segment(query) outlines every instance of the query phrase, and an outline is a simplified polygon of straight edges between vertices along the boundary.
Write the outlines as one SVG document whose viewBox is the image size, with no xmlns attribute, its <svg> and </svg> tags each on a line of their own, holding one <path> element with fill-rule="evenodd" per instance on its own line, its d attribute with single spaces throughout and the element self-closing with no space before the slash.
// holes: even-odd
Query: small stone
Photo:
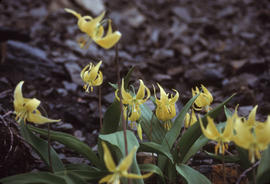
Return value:
<svg viewBox="0 0 270 184">
<path fill-rule="evenodd" d="M 124 12 L 123 13 L 123 17 L 125 17 L 128 21 L 128 22 L 132 27 L 136 28 L 140 26 L 145 20 L 145 19 L 144 15 L 139 12 L 137 8 L 133 8 L 129 9 Z"/>
<path fill-rule="evenodd" d="M 170 49 L 158 49 L 157 51 L 156 49 L 153 55 L 153 58 L 159 60 L 167 59 L 168 58 L 172 58 L 174 55 L 174 51 Z"/>
<path fill-rule="evenodd" d="M 209 53 L 206 51 L 202 52 L 196 54 L 191 58 L 191 62 L 195 62 L 193 63 L 198 62 L 206 58 L 207 56 L 208 58 Z"/>
<path fill-rule="evenodd" d="M 64 81 L 62 82 L 64 86 L 67 91 L 76 92 L 78 85 L 74 83 L 66 82 L 68 81 Z"/>
<path fill-rule="evenodd" d="M 68 95 L 68 94 L 67 90 L 66 90 L 62 88 L 58 88 L 57 90 L 56 88 L 57 93 L 64 97 Z"/>
<path fill-rule="evenodd" d="M 80 77 L 81 68 L 80 67 L 77 63 L 65 63 L 65 67 L 69 74 L 72 80 L 72 82 L 73 82 L 81 86 L 83 85 L 83 82 L 81 78 Z"/>
<path fill-rule="evenodd" d="M 79 5 L 83 8 L 89 11 L 95 15 L 96 15 L 96 16 L 100 14 L 104 11 L 105 11 L 105 6 L 103 0 L 75 0 L 78 5 Z"/>
<path fill-rule="evenodd" d="M 172 10 L 174 14 L 184 21 L 188 23 L 192 21 L 192 17 L 190 15 L 189 10 L 188 12 L 187 8 L 181 7 L 174 7 Z"/>
</svg>

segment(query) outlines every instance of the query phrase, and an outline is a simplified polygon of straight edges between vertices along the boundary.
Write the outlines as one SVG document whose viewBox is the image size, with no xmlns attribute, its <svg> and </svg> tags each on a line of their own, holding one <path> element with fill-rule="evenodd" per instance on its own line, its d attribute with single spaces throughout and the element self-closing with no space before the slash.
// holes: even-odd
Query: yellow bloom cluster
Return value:
<svg viewBox="0 0 270 184">
<path fill-rule="evenodd" d="M 35 98 L 29 99 L 31 98 L 24 98 L 22 92 L 22 88 L 24 81 L 20 81 L 17 85 L 14 92 L 14 102 L 13 100 L 16 117 L 15 120 L 16 120 L 21 123 L 22 119 L 25 124 L 27 121 L 38 124 L 41 124 L 54 122 L 58 122 L 61 120 L 56 120 L 47 118 L 41 115 L 40 111 L 37 109 L 41 102 L 37 99 Z"/>
<path fill-rule="evenodd" d="M 227 119 L 226 126 L 223 133 L 219 133 L 216 127 L 212 118 L 207 117 L 208 124 L 206 128 L 204 127 L 202 122 L 199 117 L 201 128 L 203 133 L 207 138 L 218 142 L 215 148 L 215 154 L 219 148 L 219 153 L 224 154 L 224 152 L 227 148 L 226 144 L 232 141 L 237 145 L 249 151 L 249 158 L 252 163 L 256 162 L 255 161 L 255 156 L 258 160 L 261 157 L 260 152 L 266 149 L 270 143 L 270 114 L 266 121 L 262 122 L 256 121 L 256 114 L 257 106 L 255 106 L 250 113 L 248 119 L 246 119 L 243 117 L 239 117 L 237 113 L 237 108 L 232 117 Z"/>
<path fill-rule="evenodd" d="M 110 49 L 112 47 L 119 41 L 121 37 L 121 33 L 118 31 L 114 31 L 113 33 L 112 29 L 111 20 L 108 20 L 108 29 L 106 35 L 104 35 L 104 30 L 103 23 L 105 23 L 105 22 L 101 20 L 104 18 L 105 12 L 101 13 L 98 17 L 94 18 L 90 16 L 82 16 L 78 13 L 73 10 L 69 9 L 66 8 L 65 11 L 72 14 L 77 17 L 78 21 L 78 26 L 80 30 L 81 31 L 87 34 L 88 38 L 88 39 L 83 38 L 85 37 L 81 37 L 80 41 L 80 45 L 82 49 L 84 47 L 88 44 L 90 44 L 89 39 L 93 40 L 95 42 L 100 46 L 106 49 Z"/>
</svg>

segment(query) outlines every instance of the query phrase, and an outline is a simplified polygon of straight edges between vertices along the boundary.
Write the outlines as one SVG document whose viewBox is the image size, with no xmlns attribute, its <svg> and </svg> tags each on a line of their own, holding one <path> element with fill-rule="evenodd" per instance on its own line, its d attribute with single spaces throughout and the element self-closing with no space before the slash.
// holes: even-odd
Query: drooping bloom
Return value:
<svg viewBox="0 0 270 184">
<path fill-rule="evenodd" d="M 40 102 L 38 99 L 34 98 L 30 99 L 31 98 L 24 98 L 22 92 L 22 88 L 24 81 L 20 81 L 17 85 L 14 92 L 14 102 L 13 100 L 15 112 L 16 115 L 15 120 L 19 122 L 21 122 L 23 119 L 24 124 L 27 121 L 38 124 L 41 124 L 54 122 L 58 122 L 61 120 L 56 120 L 47 118 L 41 115 L 40 111 L 37 109 L 40 104 Z"/>
<path fill-rule="evenodd" d="M 233 133 L 233 121 L 234 121 L 233 117 L 229 118 L 228 119 L 224 130 L 221 134 L 216 127 L 212 118 L 207 116 L 207 119 L 208 123 L 206 129 L 204 126 L 200 117 L 199 118 L 201 129 L 204 135 L 209 139 L 213 140 L 217 142 L 217 144 L 215 147 L 215 153 L 216 155 L 218 151 L 218 149 L 220 154 L 224 154 L 225 150 L 228 148 L 228 144 L 231 140 Z"/>
<path fill-rule="evenodd" d="M 199 94 L 199 95 L 195 101 L 193 105 L 193 108 L 198 111 L 200 111 L 204 109 L 207 113 L 210 109 L 210 104 L 212 103 L 213 99 L 212 95 L 205 86 L 201 84 L 201 87 L 203 91 L 202 90 L 201 92 L 197 86 L 194 91 L 192 88 L 192 95 L 194 96 L 198 94 Z"/>
<path fill-rule="evenodd" d="M 192 108 L 191 114 L 191 118 L 189 113 L 186 113 L 185 120 L 185 128 L 187 128 L 191 126 L 198 121 L 197 120 L 197 119 L 194 111 Z"/>
<path fill-rule="evenodd" d="M 128 155 L 122 160 L 118 166 L 115 165 L 115 162 L 114 162 L 108 147 L 107 146 L 103 141 L 102 144 L 104 151 L 104 161 L 107 168 L 112 174 L 110 174 L 102 178 L 99 182 L 100 183 L 115 184 L 120 184 L 120 178 L 122 177 L 134 179 L 143 179 L 151 176 L 152 174 L 153 173 L 148 173 L 143 175 L 139 175 L 130 173 L 128 173 L 128 170 L 130 167 L 131 166 L 134 155 L 137 149 L 135 146 Z"/>
<path fill-rule="evenodd" d="M 100 86 L 102 84 L 103 80 L 103 76 L 101 71 L 99 71 L 100 66 L 102 63 L 102 61 L 100 61 L 96 66 L 92 63 L 91 63 L 84 67 L 85 68 L 81 71 L 80 75 L 85 84 L 84 86 L 84 90 L 85 88 L 86 92 L 89 92 L 89 88 L 91 88 L 91 93 L 93 90 L 93 86 Z"/>
<path fill-rule="evenodd" d="M 255 119 L 257 106 L 255 106 L 251 112 L 250 111 L 249 117 L 247 120 L 243 117 L 237 117 L 234 124 L 234 131 L 235 133 L 233 137 L 233 142 L 234 140 L 235 144 L 249 151 L 249 160 L 253 163 L 254 163 L 256 158 L 259 159 L 261 158 L 260 150 L 261 151 L 265 150 L 268 146 L 270 142 L 270 117 L 269 115 L 266 121 L 267 122 L 262 122 L 256 121 L 255 123 Z"/>
<path fill-rule="evenodd" d="M 121 88 L 122 102 L 124 105 L 128 105 L 124 108 L 124 114 L 126 118 L 128 108 L 130 112 L 128 112 L 128 121 L 129 119 L 132 123 L 138 121 L 141 115 L 141 112 L 140 105 L 144 103 L 149 99 L 150 95 L 150 91 L 144 84 L 142 80 L 138 80 L 140 81 L 140 85 L 138 91 L 136 95 L 132 95 L 124 89 L 124 80 L 122 80 Z M 120 99 L 118 95 L 118 90 L 116 90 L 115 92 L 115 96 L 120 102 Z M 140 138 L 143 136 L 140 136 L 140 131 L 137 126 L 137 128 L 138 134 Z"/>
<path fill-rule="evenodd" d="M 171 94 L 170 98 L 168 93 L 167 95 L 166 93 L 162 87 L 158 84 L 157 84 L 160 90 L 160 98 L 159 100 L 156 96 L 155 88 L 154 87 L 155 97 L 155 101 L 157 106 L 156 109 L 156 115 L 158 119 L 166 123 L 164 125 L 167 130 L 171 128 L 171 124 L 168 121 L 175 117 L 176 113 L 175 104 L 179 97 L 179 95 L 178 91 L 173 89 L 173 92 L 174 90 L 176 94 L 174 96 Z"/>
<path fill-rule="evenodd" d="M 104 18 L 105 12 L 101 13 L 98 17 L 94 18 L 90 16 L 82 16 L 78 13 L 73 10 L 69 9 L 66 8 L 65 11 L 72 14 L 78 18 L 78 23 L 77 23 L 80 30 L 85 33 L 95 42 L 100 46 L 106 49 L 110 49 L 112 47 L 119 41 L 121 37 L 121 32 L 117 31 L 112 32 L 112 29 L 111 20 L 108 20 L 108 30 L 105 36 L 104 34 L 104 30 L 103 23 L 105 23 L 106 22 L 101 20 Z M 80 41 L 81 43 L 82 48 L 86 45 L 88 41 L 84 38 L 82 37 Z"/>
</svg>

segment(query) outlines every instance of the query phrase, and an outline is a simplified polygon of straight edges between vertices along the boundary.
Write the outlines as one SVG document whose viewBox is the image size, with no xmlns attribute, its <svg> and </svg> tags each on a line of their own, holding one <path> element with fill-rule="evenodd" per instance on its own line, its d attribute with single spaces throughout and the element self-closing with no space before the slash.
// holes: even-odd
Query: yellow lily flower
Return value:
<svg viewBox="0 0 270 184">
<path fill-rule="evenodd" d="M 58 122 L 61 120 L 56 120 L 47 118 L 41 115 L 40 111 L 37 109 L 40 104 L 40 102 L 38 99 L 34 98 L 30 99 L 31 98 L 24 98 L 22 92 L 22 88 L 24 81 L 20 81 L 17 85 L 14 92 L 14 102 L 13 100 L 15 112 L 16 115 L 15 120 L 21 123 L 22 119 L 25 124 L 26 122 L 27 121 L 32 122 L 37 124 L 41 124 L 54 122 Z"/>
<path fill-rule="evenodd" d="M 233 136 L 233 140 L 235 144 L 249 151 L 249 160 L 253 163 L 255 162 L 256 158 L 259 159 L 261 158 L 260 150 L 261 151 L 265 150 L 268 146 L 270 142 L 270 135 L 269 137 L 270 129 L 270 117 L 269 115 L 266 121 L 267 122 L 263 122 L 255 121 L 255 117 L 257 106 L 255 106 L 251 112 L 250 111 L 249 118 L 246 120 L 245 118 L 236 116 L 237 117 L 235 121 L 234 126 L 235 135 Z"/>
<path fill-rule="evenodd" d="M 86 84 L 84 86 L 84 90 L 85 88 L 86 92 L 89 92 L 89 87 L 91 87 L 91 93 L 93 90 L 93 86 L 100 86 L 102 84 L 103 80 L 103 75 L 101 71 L 99 71 L 100 66 L 102 63 L 102 61 L 100 61 L 95 67 L 95 65 L 91 63 L 84 67 L 85 68 L 81 71 L 80 75 L 82 79 Z"/>
<path fill-rule="evenodd" d="M 107 146 L 103 141 L 102 144 L 104 151 L 104 161 L 107 168 L 112 174 L 110 174 L 102 178 L 99 182 L 100 183 L 115 184 L 120 184 L 120 178 L 122 177 L 134 179 L 142 179 L 150 177 L 153 173 L 148 173 L 143 175 L 139 175 L 130 173 L 128 173 L 128 169 L 129 169 L 132 163 L 132 160 L 137 149 L 136 146 L 132 149 L 130 153 L 123 159 L 117 167 L 116 168 L 116 164 L 114 162 L 108 147 Z"/>
<path fill-rule="evenodd" d="M 157 84 L 160 90 L 160 98 L 159 100 L 156 96 L 155 87 L 154 89 L 156 105 L 157 105 L 156 111 L 156 115 L 158 119 L 164 122 L 171 120 L 176 114 L 175 104 L 179 97 L 179 95 L 178 91 L 173 89 L 174 92 L 175 90 L 175 96 L 172 95 L 172 93 L 170 98 L 168 93 L 167 95 L 166 93 L 162 87 L 158 84 Z M 170 129 L 171 125 L 172 124 L 168 123 L 164 125 L 168 128 L 165 129 Z"/>
<path fill-rule="evenodd" d="M 185 120 L 185 128 L 187 128 L 191 126 L 197 122 L 197 119 L 194 111 L 192 108 L 191 116 L 191 118 L 189 113 L 186 113 Z"/>
<path fill-rule="evenodd" d="M 225 150 L 228 148 L 228 144 L 231 140 L 233 133 L 233 118 L 229 118 L 227 121 L 226 126 L 223 132 L 221 133 L 218 131 L 216 127 L 212 118 L 211 117 L 207 117 L 207 119 L 208 123 L 206 129 L 204 126 L 200 117 L 199 118 L 200 125 L 203 133 L 207 138 L 212 140 L 217 141 L 217 145 L 215 147 L 215 154 L 217 154 L 218 149 L 220 154 L 224 154 Z"/>
<path fill-rule="evenodd" d="M 110 49 L 112 47 L 119 41 L 121 37 L 121 32 L 117 31 L 112 32 L 112 29 L 111 20 L 108 20 L 108 29 L 106 35 L 104 35 L 104 28 L 102 24 L 102 19 L 104 18 L 105 12 L 101 13 L 98 17 L 94 18 L 90 16 L 82 16 L 78 13 L 73 10 L 69 9 L 66 8 L 65 11 L 72 14 L 78 18 L 78 23 L 77 23 L 80 30 L 85 33 L 94 41 L 100 46 L 106 49 Z M 87 41 L 82 36 L 81 38 L 81 46 L 83 47 L 86 45 Z"/>
<path fill-rule="evenodd" d="M 197 86 L 194 91 L 192 88 L 192 95 L 195 96 L 198 94 L 199 94 L 199 95 L 195 101 L 193 105 L 193 108 L 198 111 L 200 111 L 204 108 L 207 113 L 210 109 L 210 107 L 209 107 L 213 100 L 212 94 L 211 94 L 205 86 L 201 84 L 201 87 L 203 91 L 200 91 Z"/>
<path fill-rule="evenodd" d="M 122 79 L 121 89 L 122 99 L 122 103 L 129 106 L 131 109 L 131 113 L 128 118 L 129 118 L 129 120 L 133 122 L 138 120 L 140 118 L 141 112 L 140 108 L 139 106 L 148 100 L 150 96 L 150 91 L 144 84 L 142 80 L 138 80 L 140 81 L 140 85 L 137 94 L 133 96 L 129 93 L 125 91 L 124 86 L 124 80 Z M 115 97 L 116 97 L 119 102 L 120 100 L 120 99 L 118 95 L 118 88 L 115 92 Z M 145 95 L 146 92 L 146 97 Z M 124 114 L 126 114 L 125 112 Z"/>
</svg>

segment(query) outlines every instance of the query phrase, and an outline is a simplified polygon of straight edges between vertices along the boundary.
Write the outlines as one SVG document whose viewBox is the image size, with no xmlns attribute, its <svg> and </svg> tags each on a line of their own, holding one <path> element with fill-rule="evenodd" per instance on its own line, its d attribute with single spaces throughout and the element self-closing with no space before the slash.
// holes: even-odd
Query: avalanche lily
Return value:
<svg viewBox="0 0 270 184">
<path fill-rule="evenodd" d="M 34 98 L 30 99 L 31 98 L 24 98 L 22 92 L 22 88 L 24 81 L 20 81 L 17 85 L 14 92 L 14 102 L 13 100 L 15 112 L 16 115 L 15 120 L 19 122 L 21 122 L 23 119 L 24 124 L 27 121 L 38 124 L 41 124 L 54 122 L 58 122 L 61 120 L 56 120 L 47 118 L 41 115 L 40 111 L 37 109 L 40 104 L 40 102 L 38 99 Z"/>
<path fill-rule="evenodd" d="M 197 122 L 197 119 L 194 111 L 192 108 L 191 114 L 191 118 L 189 113 L 186 113 L 185 120 L 185 128 L 187 128 L 191 126 Z"/>
<path fill-rule="evenodd" d="M 66 8 L 65 11 L 72 14 L 77 17 L 78 21 L 78 26 L 81 31 L 85 33 L 95 42 L 100 46 L 106 49 L 110 49 L 112 47 L 119 41 L 121 37 L 121 32 L 117 31 L 112 32 L 112 29 L 111 20 L 108 20 L 108 29 L 106 35 L 104 35 L 104 30 L 103 23 L 106 22 L 101 20 L 104 18 L 105 12 L 102 12 L 98 17 L 94 18 L 90 16 L 82 16 L 78 13 L 73 10 L 69 9 Z M 81 47 L 83 47 L 87 44 L 88 40 L 83 37 L 80 38 L 80 43 Z"/>
<path fill-rule="evenodd" d="M 175 104 L 179 97 L 179 95 L 178 91 L 173 89 L 173 92 L 174 90 L 176 94 L 173 97 L 172 93 L 170 98 L 168 93 L 167 95 L 166 93 L 162 87 L 158 84 L 157 84 L 160 90 L 160 98 L 159 100 L 156 96 L 155 88 L 154 87 L 155 101 L 157 106 L 156 111 L 156 115 L 158 119 L 164 122 L 167 122 L 173 118 L 176 114 Z M 171 125 L 170 123 L 165 123 L 166 129 L 170 129 Z"/>
<path fill-rule="evenodd" d="M 211 94 L 205 86 L 201 84 L 201 87 L 203 91 L 200 91 L 198 87 L 196 87 L 194 91 L 192 88 L 192 95 L 195 96 L 198 94 L 199 94 L 199 95 L 195 101 L 193 105 L 193 108 L 198 111 L 200 111 L 204 108 L 207 113 L 210 109 L 210 107 L 209 107 L 213 100 L 212 94 Z"/>
<path fill-rule="evenodd" d="M 216 155 L 219 149 L 219 153 L 224 155 L 225 150 L 228 148 L 228 144 L 231 140 L 233 133 L 233 117 L 228 119 L 224 131 L 221 133 L 218 131 L 216 127 L 212 118 L 207 116 L 207 119 L 208 123 L 206 129 L 204 126 L 200 117 L 199 118 L 201 129 L 203 133 L 207 138 L 212 140 L 217 141 L 217 145 L 215 147 L 215 153 Z"/>
<path fill-rule="evenodd" d="M 93 86 L 100 86 L 102 84 L 103 80 L 103 76 L 101 71 L 99 71 L 100 66 L 102 63 L 102 61 L 100 61 L 95 67 L 95 65 L 91 63 L 84 67 L 85 68 L 81 71 L 80 75 L 82 79 L 85 83 L 84 88 L 86 91 L 87 92 L 89 92 L 89 88 L 91 88 L 91 93 L 93 90 Z"/>
<path fill-rule="evenodd" d="M 104 161 L 107 168 L 107 169 L 112 173 L 102 178 L 99 182 L 100 183 L 115 184 L 120 184 L 120 178 L 122 177 L 134 179 L 142 179 L 150 177 L 153 173 L 148 173 L 143 175 L 131 174 L 133 173 L 128 173 L 128 171 L 132 163 L 133 158 L 136 151 L 137 150 L 136 146 L 132 149 L 130 153 L 122 160 L 118 166 L 115 165 L 115 162 L 114 162 L 108 147 L 107 146 L 103 141 L 102 144 L 104 151 Z"/>
</svg>

